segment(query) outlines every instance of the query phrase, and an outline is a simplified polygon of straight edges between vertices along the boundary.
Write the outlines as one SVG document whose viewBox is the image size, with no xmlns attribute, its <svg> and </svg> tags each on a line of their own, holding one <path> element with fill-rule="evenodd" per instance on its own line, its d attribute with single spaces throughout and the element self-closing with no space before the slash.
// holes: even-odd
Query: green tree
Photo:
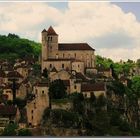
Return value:
<svg viewBox="0 0 140 140">
<path fill-rule="evenodd" d="M 136 64 L 140 69 L 140 59 L 137 59 Z"/>
<path fill-rule="evenodd" d="M 49 90 L 49 95 L 51 99 L 58 99 L 65 98 L 67 93 L 66 92 L 66 87 L 63 82 L 62 80 L 58 79 L 56 80 L 55 80 L 50 83 Z"/>
<path fill-rule="evenodd" d="M 41 74 L 41 65 L 37 64 L 34 64 L 33 67 L 33 75 L 38 76 L 42 75 Z"/>
<path fill-rule="evenodd" d="M 19 109 L 23 109 L 24 108 L 26 104 L 26 100 L 24 99 L 16 98 L 15 101 L 16 106 L 17 105 Z"/>
<path fill-rule="evenodd" d="M 16 136 L 17 133 L 16 132 L 17 127 L 18 129 L 17 124 L 13 123 L 15 124 L 12 123 L 9 123 L 4 129 L 3 134 L 2 132 L 2 136 Z"/>
<path fill-rule="evenodd" d="M 133 76 L 131 83 L 132 81 L 131 86 L 131 88 L 133 92 L 134 92 L 137 97 L 140 97 L 140 76 L 135 76 L 134 78 Z"/>
<path fill-rule="evenodd" d="M 73 109 L 76 113 L 77 112 L 82 115 L 85 113 L 84 102 L 84 97 L 82 93 L 74 92 L 75 93 L 71 93 L 69 96 L 70 99 L 72 99 L 73 105 Z"/>
<path fill-rule="evenodd" d="M 18 132 L 18 136 L 32 136 L 32 134 L 30 130 L 28 129 L 19 129 Z"/>
</svg>

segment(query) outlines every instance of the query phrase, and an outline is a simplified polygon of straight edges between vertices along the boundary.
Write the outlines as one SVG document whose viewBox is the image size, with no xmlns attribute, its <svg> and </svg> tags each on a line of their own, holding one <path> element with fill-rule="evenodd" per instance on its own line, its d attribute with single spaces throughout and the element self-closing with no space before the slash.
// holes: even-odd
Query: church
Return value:
<svg viewBox="0 0 140 140">
<path fill-rule="evenodd" d="M 42 52 L 41 61 L 42 72 L 46 67 L 48 71 L 54 71 L 54 70 L 58 71 L 62 70 L 73 71 L 79 72 L 83 74 L 85 73 L 87 69 L 93 69 L 95 66 L 95 49 L 94 49 L 86 43 L 59 43 L 58 40 L 58 35 L 52 27 L 51 25 L 48 29 L 49 30 L 44 29 L 42 32 Z"/>
</svg>

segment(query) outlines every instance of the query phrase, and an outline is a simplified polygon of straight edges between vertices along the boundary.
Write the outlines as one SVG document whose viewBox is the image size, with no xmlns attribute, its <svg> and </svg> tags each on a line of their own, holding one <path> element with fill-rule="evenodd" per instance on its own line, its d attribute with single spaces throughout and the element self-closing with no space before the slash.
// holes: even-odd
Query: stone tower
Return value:
<svg viewBox="0 0 140 140">
<path fill-rule="evenodd" d="M 58 53 L 58 34 L 56 34 L 56 33 L 52 27 L 51 25 L 46 32 L 45 28 L 42 32 L 42 67 L 44 68 L 43 64 L 44 60 L 47 60 L 53 58 L 57 58 L 59 54 Z"/>
</svg>

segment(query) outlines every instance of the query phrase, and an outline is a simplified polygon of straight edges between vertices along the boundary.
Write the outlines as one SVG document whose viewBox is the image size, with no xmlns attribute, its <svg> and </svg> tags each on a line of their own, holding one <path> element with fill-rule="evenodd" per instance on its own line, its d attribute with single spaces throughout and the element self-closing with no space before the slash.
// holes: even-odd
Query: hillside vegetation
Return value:
<svg viewBox="0 0 140 140">
<path fill-rule="evenodd" d="M 34 56 L 37 60 L 40 53 L 41 49 L 41 44 L 39 43 L 33 42 L 35 41 L 29 41 L 31 40 L 21 38 L 17 35 L 9 33 L 6 37 L 5 35 L 0 35 L 0 59 L 8 59 L 8 60 L 27 57 L 32 56 Z"/>
</svg>

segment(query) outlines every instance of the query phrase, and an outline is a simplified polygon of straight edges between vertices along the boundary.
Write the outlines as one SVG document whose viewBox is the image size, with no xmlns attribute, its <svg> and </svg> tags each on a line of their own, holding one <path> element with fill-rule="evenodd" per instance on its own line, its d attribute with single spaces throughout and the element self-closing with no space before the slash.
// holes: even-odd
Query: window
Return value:
<svg viewBox="0 0 140 140">
<path fill-rule="evenodd" d="M 65 55 L 63 52 L 63 59 Z"/>
<path fill-rule="evenodd" d="M 33 110 L 31 112 L 33 115 Z"/>
<path fill-rule="evenodd" d="M 79 69 L 79 64 L 78 67 Z"/>
<path fill-rule="evenodd" d="M 52 68 L 52 64 L 50 64 L 50 68 Z"/>
<path fill-rule="evenodd" d="M 48 42 L 50 39 L 50 37 L 48 37 Z"/>
<path fill-rule="evenodd" d="M 52 42 L 52 38 L 51 36 L 51 40 Z"/>
<path fill-rule="evenodd" d="M 64 64 L 62 64 L 62 68 L 64 68 Z"/>
<path fill-rule="evenodd" d="M 75 89 L 78 87 L 75 85 L 74 88 Z"/>
<path fill-rule="evenodd" d="M 76 52 L 75 54 L 75 59 L 76 57 Z"/>
<path fill-rule="evenodd" d="M 46 95 L 45 94 L 44 90 L 42 90 L 42 96 Z"/>
</svg>

